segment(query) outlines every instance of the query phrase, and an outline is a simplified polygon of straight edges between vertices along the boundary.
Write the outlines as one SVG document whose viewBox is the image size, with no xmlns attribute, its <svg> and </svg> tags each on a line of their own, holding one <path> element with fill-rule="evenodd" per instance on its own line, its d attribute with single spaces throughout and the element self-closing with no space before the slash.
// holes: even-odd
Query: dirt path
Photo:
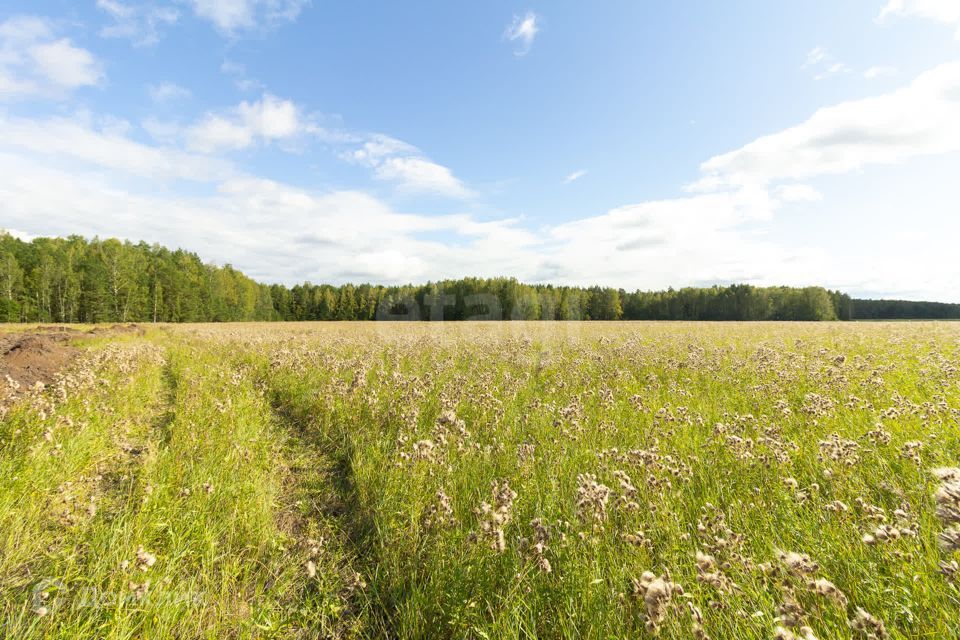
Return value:
<svg viewBox="0 0 960 640">
<path fill-rule="evenodd" d="M 288 435 L 285 456 L 288 466 L 288 483 L 280 527 L 309 548 L 310 561 L 316 565 L 317 576 L 300 595 L 296 608 L 303 611 L 311 611 L 313 616 L 322 621 L 321 627 L 334 637 L 396 637 L 389 630 L 386 619 L 371 608 L 363 561 L 368 535 L 360 520 L 345 454 L 324 434 L 319 431 L 308 415 L 284 398 L 282 390 L 274 390 L 271 394 L 271 404 L 275 418 Z M 324 615 L 335 610 L 336 616 Z"/>
</svg>

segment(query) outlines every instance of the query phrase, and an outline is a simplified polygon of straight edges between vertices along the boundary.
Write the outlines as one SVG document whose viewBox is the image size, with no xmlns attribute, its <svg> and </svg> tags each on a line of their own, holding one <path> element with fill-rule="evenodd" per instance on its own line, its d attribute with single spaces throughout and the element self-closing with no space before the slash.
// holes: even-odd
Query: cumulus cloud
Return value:
<svg viewBox="0 0 960 640">
<path fill-rule="evenodd" d="M 119 175 L 164 180 L 208 181 L 232 175 L 233 170 L 223 161 L 181 151 L 174 148 L 143 144 L 129 138 L 129 123 L 118 124 L 118 120 L 106 118 L 95 124 L 85 117 L 57 117 L 41 119 L 19 118 L 0 115 L 0 129 L 3 133 L 0 150 L 47 165 L 70 167 L 74 162 L 82 166 L 115 172 Z"/>
<path fill-rule="evenodd" d="M 532 47 L 535 38 L 539 30 L 538 21 L 538 17 L 533 11 L 528 11 L 524 16 L 515 15 L 510 25 L 508 25 L 504 33 L 504 38 L 508 41 L 515 44 L 514 54 L 518 56 L 522 56 L 528 53 Z"/>
<path fill-rule="evenodd" d="M 179 11 L 171 7 L 163 6 L 144 5 L 122 2 L 118 0 L 97 0 L 96 6 L 112 18 L 114 23 L 103 27 L 100 31 L 101 37 L 129 39 L 135 46 L 152 46 L 159 42 L 162 28 L 176 23 L 179 18 Z"/>
<path fill-rule="evenodd" d="M 817 202 L 823 199 L 823 195 L 810 185 L 802 184 L 788 184 L 777 187 L 774 192 L 778 200 L 789 203 L 810 202 Z"/>
<path fill-rule="evenodd" d="M 761 188 L 739 188 L 733 191 L 631 205 L 550 228 L 530 230 L 516 218 L 480 220 L 466 214 L 426 215 L 402 213 L 365 193 L 340 190 L 317 192 L 245 174 L 227 163 L 208 156 L 137 143 L 125 134 L 79 118 L 33 121 L 26 119 L 0 121 L 3 131 L 13 133 L 0 140 L 0 190 L 5 196 L 1 205 L 6 225 L 34 234 L 96 234 L 154 241 L 199 251 L 206 259 L 233 263 L 259 279 L 292 283 L 304 279 L 339 282 L 361 280 L 394 283 L 470 275 L 489 276 L 509 273 L 526 280 L 585 284 L 597 282 L 628 287 L 668 285 L 717 278 L 744 280 L 764 260 L 791 254 L 738 233 L 739 224 L 769 218 L 780 202 Z M 355 151 L 359 160 L 383 162 L 385 167 L 404 166 L 390 161 L 409 157 L 416 147 L 381 135 L 361 144 Z M 200 182 L 211 190 L 203 196 L 157 186 L 160 180 Z M 783 270 L 768 270 L 766 275 L 780 282 L 791 275 Z"/>
<path fill-rule="evenodd" d="M 306 132 L 308 128 L 301 114 L 299 107 L 289 100 L 283 100 L 266 93 L 261 99 L 255 102 L 243 101 L 235 108 L 225 113 L 209 113 L 199 122 L 189 128 L 186 133 L 189 147 L 194 150 L 209 153 L 225 150 L 237 150 L 246 148 L 256 143 L 268 143 L 276 141 L 289 141 Z"/>
<path fill-rule="evenodd" d="M 466 198 L 473 195 L 452 173 L 450 169 L 426 159 L 415 157 L 391 157 L 378 164 L 375 169 L 375 176 L 380 179 L 398 182 L 401 189 L 416 193 L 436 194 L 456 198 Z"/>
<path fill-rule="evenodd" d="M 920 75 L 911 84 L 890 93 L 819 109 L 805 122 L 776 133 L 759 138 L 739 149 L 713 157 L 700 166 L 705 176 L 693 186 L 697 189 L 756 183 L 763 184 L 786 180 L 801 180 L 822 175 L 847 173 L 872 164 L 893 164 L 915 156 L 943 153 L 960 150 L 960 61 L 939 66 Z"/>
<path fill-rule="evenodd" d="M 932 20 L 949 26 L 956 27 L 956 38 L 960 39 L 960 3 L 955 0 L 889 0 L 881 10 L 877 19 L 883 21 L 892 17 L 914 17 Z"/>
<path fill-rule="evenodd" d="M 598 282 L 631 288 L 637 287 L 637 278 L 642 278 L 644 287 L 664 287 L 705 282 L 753 282 L 759 284 L 767 281 L 802 284 L 814 283 L 815 275 L 803 270 L 823 257 L 819 250 L 803 249 L 789 250 L 740 231 L 744 224 L 769 219 L 782 203 L 762 187 L 743 187 L 735 190 L 626 205 L 602 214 L 559 225 L 549 230 L 549 243 L 541 249 L 543 263 L 551 265 L 551 279 L 584 286 Z"/>
<path fill-rule="evenodd" d="M 415 195 L 431 195 L 467 200 L 475 195 L 449 168 L 432 160 L 415 146 L 387 135 L 359 133 L 341 129 L 330 129 L 319 124 L 320 117 L 304 113 L 303 109 L 291 101 L 265 94 L 260 100 L 254 102 L 244 101 L 234 108 L 209 112 L 196 123 L 182 128 L 174 123 L 148 119 L 143 123 L 145 128 L 156 140 L 167 141 L 182 138 L 190 151 L 209 154 L 247 149 L 259 145 L 277 143 L 289 150 L 295 150 L 311 140 L 321 140 L 338 150 L 339 159 L 370 168 L 374 178 L 394 184 L 400 193 Z"/>
<path fill-rule="evenodd" d="M 374 134 L 365 138 L 359 146 L 343 153 L 341 157 L 348 161 L 358 163 L 372 168 L 376 179 L 394 182 L 401 191 L 413 194 L 429 194 L 462 199 L 471 197 L 475 194 L 453 175 L 450 169 L 427 158 L 415 146 L 392 137 L 380 134 Z"/>
<path fill-rule="evenodd" d="M 185 130 L 155 122 L 157 132 L 170 134 L 159 144 L 140 143 L 126 120 L 87 117 L 0 117 L 0 216 L 6 225 L 34 235 L 96 234 L 148 240 L 198 251 L 204 258 L 230 263 L 265 281 L 368 281 L 395 283 L 471 275 L 488 276 L 510 274 L 527 281 L 648 288 L 733 281 L 760 284 L 822 284 L 884 291 L 913 289 L 917 294 L 945 298 L 960 270 L 945 266 L 944 250 L 927 248 L 874 264 L 817 248 L 787 246 L 764 235 L 776 215 L 799 215 L 811 203 L 828 199 L 817 190 L 817 177 L 860 170 L 872 164 L 900 162 L 911 157 L 960 150 L 960 62 L 933 69 L 897 91 L 821 109 L 805 121 L 708 160 L 692 193 L 667 199 L 633 203 L 600 212 L 587 212 L 568 222 L 534 227 L 518 218 L 483 219 L 462 213 L 428 215 L 401 211 L 367 193 L 354 190 L 314 190 L 248 174 L 214 152 L 322 135 L 314 120 L 289 101 L 270 96 L 209 114 Z M 447 168 L 432 161 L 418 147 L 390 136 L 347 133 L 339 138 L 341 157 L 408 191 L 465 198 L 470 192 Z"/>
<path fill-rule="evenodd" d="M 5 225 L 35 234 L 52 235 L 86 234 L 148 240 L 198 251 L 205 259 L 233 263 L 260 280 L 294 282 L 308 279 L 340 282 L 361 279 L 392 283 L 426 279 L 437 273 L 494 275 L 502 268 L 520 268 L 529 258 L 522 248 L 536 236 L 518 229 L 509 221 L 477 221 L 463 214 L 432 216 L 400 213 L 374 197 L 358 191 L 340 190 L 316 192 L 237 172 L 210 178 L 211 193 L 190 195 L 157 187 L 154 176 L 135 176 L 115 170 L 111 155 L 86 153 L 65 159 L 57 154 L 63 148 L 52 138 L 34 140 L 28 152 L 6 140 L 0 141 L 0 191 L 5 195 L 1 207 Z M 90 129 L 86 135 L 112 146 L 116 141 Z M 449 235 L 450 243 L 436 239 L 437 234 Z"/>
<path fill-rule="evenodd" d="M 103 75 L 101 65 L 88 50 L 75 46 L 69 38 L 57 37 L 51 25 L 44 19 L 31 16 L 17 16 L 0 23 L 0 100 L 8 100 L 43 97 L 60 98 L 80 87 L 97 85 Z"/>
<path fill-rule="evenodd" d="M 211 22 L 219 30 L 227 34 L 234 34 L 240 31 L 271 27 L 296 20 L 303 8 L 309 4 L 309 0 L 189 0 L 196 15 Z"/>
</svg>

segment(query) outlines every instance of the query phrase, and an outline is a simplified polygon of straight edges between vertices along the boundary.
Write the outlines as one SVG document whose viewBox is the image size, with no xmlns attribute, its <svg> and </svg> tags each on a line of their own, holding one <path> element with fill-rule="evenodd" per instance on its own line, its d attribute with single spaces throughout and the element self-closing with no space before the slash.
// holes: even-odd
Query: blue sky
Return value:
<svg viewBox="0 0 960 640">
<path fill-rule="evenodd" d="M 94 234 L 181 246 L 219 263 L 229 262 L 260 280 L 287 282 L 418 282 L 445 277 L 510 275 L 531 282 L 614 285 L 632 289 L 736 282 L 831 286 L 859 295 L 960 300 L 954 244 L 960 228 L 960 7 L 956 0 L 665 2 L 326 2 L 299 0 L 8 0 L 0 5 L 0 226 L 20 236 Z"/>
</svg>

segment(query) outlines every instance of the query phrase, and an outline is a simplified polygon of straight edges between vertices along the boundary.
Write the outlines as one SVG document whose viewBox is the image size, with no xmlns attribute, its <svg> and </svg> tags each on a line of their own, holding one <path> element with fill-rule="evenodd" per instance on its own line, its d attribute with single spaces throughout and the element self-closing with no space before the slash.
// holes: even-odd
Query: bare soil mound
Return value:
<svg viewBox="0 0 960 640">
<path fill-rule="evenodd" d="M 19 383 L 24 388 L 29 388 L 39 381 L 49 385 L 56 373 L 66 366 L 79 351 L 68 344 L 68 340 L 76 333 L 82 333 L 75 330 L 61 330 L 46 332 L 41 330 L 37 333 L 0 335 L 0 381 L 5 380 L 7 376 Z"/>
<path fill-rule="evenodd" d="M 107 335 L 115 335 L 132 333 L 140 336 L 144 335 L 145 332 L 143 328 L 134 323 L 122 324 L 117 323 L 110 326 L 97 326 L 89 332 L 92 335 L 102 336 Z"/>
</svg>

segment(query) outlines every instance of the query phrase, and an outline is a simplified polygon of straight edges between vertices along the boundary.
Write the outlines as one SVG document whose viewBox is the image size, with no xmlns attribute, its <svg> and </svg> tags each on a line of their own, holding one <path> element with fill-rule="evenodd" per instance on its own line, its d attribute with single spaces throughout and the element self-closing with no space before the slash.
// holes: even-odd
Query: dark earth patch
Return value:
<svg viewBox="0 0 960 640">
<path fill-rule="evenodd" d="M 0 339 L 0 380 L 4 380 L 8 377 L 20 384 L 22 388 L 30 388 L 38 382 L 49 384 L 57 373 L 67 365 L 77 354 L 79 350 L 69 344 L 69 339 L 80 332 L 74 330 L 46 332 L 42 331 L 35 333 L 3 335 Z"/>
</svg>

